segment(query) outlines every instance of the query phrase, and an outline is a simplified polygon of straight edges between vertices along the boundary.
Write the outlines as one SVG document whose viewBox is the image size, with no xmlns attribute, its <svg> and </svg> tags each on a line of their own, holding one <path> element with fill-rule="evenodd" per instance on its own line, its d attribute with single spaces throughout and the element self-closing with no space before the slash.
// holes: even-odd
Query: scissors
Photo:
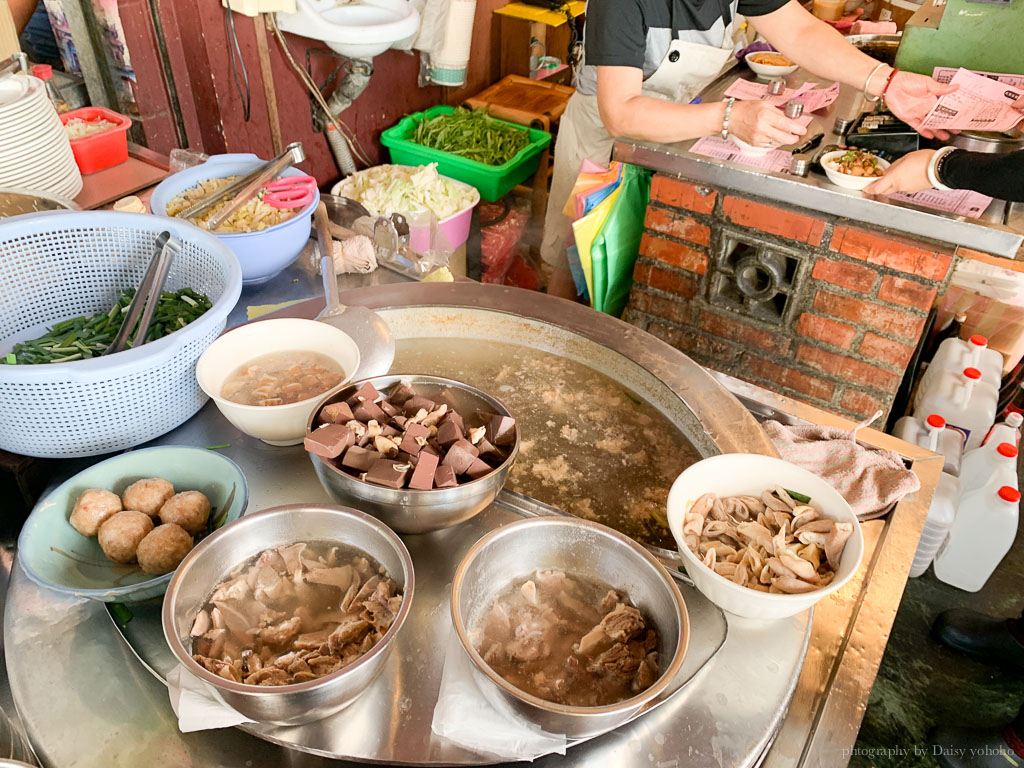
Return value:
<svg viewBox="0 0 1024 768">
<path fill-rule="evenodd" d="M 278 178 L 264 185 L 265 192 L 262 201 L 277 209 L 304 207 L 313 201 L 316 188 L 316 181 L 313 177 L 305 175 Z"/>
</svg>

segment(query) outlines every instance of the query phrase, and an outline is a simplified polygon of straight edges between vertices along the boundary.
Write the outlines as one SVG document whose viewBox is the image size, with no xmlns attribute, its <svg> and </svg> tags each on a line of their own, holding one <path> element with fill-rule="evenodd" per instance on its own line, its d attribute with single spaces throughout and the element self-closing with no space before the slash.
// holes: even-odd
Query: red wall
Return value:
<svg viewBox="0 0 1024 768">
<path fill-rule="evenodd" d="M 160 3 L 160 22 L 167 45 L 167 54 L 190 147 L 211 154 L 227 152 L 251 152 L 265 158 L 273 155 L 254 26 L 259 20 L 234 14 L 235 30 L 249 76 L 251 99 L 250 121 L 244 121 L 242 102 L 232 78 L 223 7 L 215 0 L 178 0 Z M 384 162 L 388 159 L 379 144 L 379 135 L 404 115 L 437 104 L 456 103 L 481 90 L 498 78 L 498 30 L 492 11 L 505 4 L 505 0 L 478 0 L 467 86 L 462 89 L 417 86 L 418 54 L 390 50 L 374 58 L 375 72 L 365 93 L 340 117 L 354 131 L 373 162 Z M 174 112 L 147 0 L 119 0 L 118 4 L 136 76 L 140 119 L 149 147 L 164 153 L 179 145 L 173 121 Z M 302 141 L 308 159 L 303 167 L 324 185 L 340 175 L 324 137 L 312 129 L 308 93 L 286 61 L 273 34 L 267 30 L 283 142 Z M 286 34 L 294 59 L 304 67 L 306 48 L 325 48 L 324 43 Z M 321 82 L 338 62 L 324 57 L 314 57 L 314 79 Z"/>
</svg>

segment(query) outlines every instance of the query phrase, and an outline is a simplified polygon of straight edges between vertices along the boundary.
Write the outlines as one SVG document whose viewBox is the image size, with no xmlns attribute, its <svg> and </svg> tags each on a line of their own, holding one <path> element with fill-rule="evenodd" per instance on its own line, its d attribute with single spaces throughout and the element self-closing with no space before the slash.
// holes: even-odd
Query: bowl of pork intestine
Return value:
<svg viewBox="0 0 1024 768">
<path fill-rule="evenodd" d="M 838 590 L 855 574 L 863 553 L 863 538 L 857 518 L 843 497 L 820 477 L 778 458 L 752 454 L 725 454 L 697 462 L 681 474 L 672 487 L 668 502 L 669 525 L 688 573 L 697 588 L 714 603 L 734 614 L 755 618 L 780 618 L 800 613 L 825 596 Z"/>
</svg>

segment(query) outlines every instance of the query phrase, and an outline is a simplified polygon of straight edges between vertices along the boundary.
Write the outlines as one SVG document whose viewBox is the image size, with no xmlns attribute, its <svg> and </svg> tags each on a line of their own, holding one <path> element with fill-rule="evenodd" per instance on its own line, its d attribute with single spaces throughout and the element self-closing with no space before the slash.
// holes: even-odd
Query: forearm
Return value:
<svg viewBox="0 0 1024 768">
<path fill-rule="evenodd" d="M 718 102 L 695 105 L 677 103 L 649 96 L 637 95 L 616 104 L 613 109 L 601 107 L 601 117 L 611 135 L 661 143 L 671 143 L 719 133 L 722 128 L 726 103 Z"/>
<path fill-rule="evenodd" d="M 970 152 L 958 150 L 944 158 L 939 170 L 940 181 L 947 186 L 956 189 L 968 189 L 1005 200 L 1024 202 L 1024 150 L 1005 155 Z"/>
<path fill-rule="evenodd" d="M 36 7 L 38 0 L 6 0 L 11 11 L 14 21 L 16 29 L 20 34 L 27 25 Z"/>
<path fill-rule="evenodd" d="M 861 90 L 870 76 L 880 63 L 848 43 L 837 30 L 814 17 L 794 0 L 787 5 L 770 15 L 749 18 L 755 28 L 779 51 L 806 70 L 824 79 L 831 79 Z M 880 95 L 885 85 L 886 78 L 891 68 L 886 65 L 870 79 L 869 93 L 873 96 Z"/>
</svg>

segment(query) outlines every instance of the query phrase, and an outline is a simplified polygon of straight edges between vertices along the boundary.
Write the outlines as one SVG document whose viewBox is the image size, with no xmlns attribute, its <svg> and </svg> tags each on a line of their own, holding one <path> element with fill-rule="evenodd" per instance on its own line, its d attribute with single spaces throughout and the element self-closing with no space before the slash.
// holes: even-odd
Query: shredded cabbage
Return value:
<svg viewBox="0 0 1024 768">
<path fill-rule="evenodd" d="M 439 220 L 443 220 L 475 204 L 479 198 L 474 188 L 438 174 L 436 163 L 423 166 L 381 165 L 362 170 L 342 181 L 334 190 L 335 194 L 360 202 L 373 215 L 387 216 L 395 212 L 409 214 L 426 209 L 432 212 Z"/>
</svg>

